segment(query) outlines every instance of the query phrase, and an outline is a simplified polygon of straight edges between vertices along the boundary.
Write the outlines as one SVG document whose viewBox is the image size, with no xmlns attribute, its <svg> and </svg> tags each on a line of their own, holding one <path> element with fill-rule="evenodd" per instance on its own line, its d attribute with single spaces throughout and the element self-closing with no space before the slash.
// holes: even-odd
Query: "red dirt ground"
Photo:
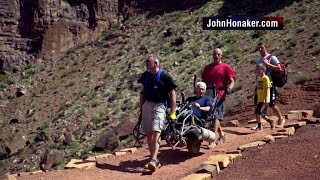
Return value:
<svg viewBox="0 0 320 180">
<path fill-rule="evenodd" d="M 214 179 L 269 179 L 319 179 L 320 175 L 320 163 L 319 165 L 320 157 L 320 145 L 319 141 L 320 137 L 320 125 L 307 125 L 297 130 L 294 136 L 292 136 L 278 140 L 273 143 L 265 145 L 259 148 L 254 148 L 243 152 L 243 158 L 232 164 L 218 174 Z"/>
<path fill-rule="evenodd" d="M 164 166 L 152 173 L 142 168 L 146 164 L 148 159 L 148 151 L 145 147 L 138 149 L 138 151 L 132 154 L 120 156 L 112 156 L 105 159 L 99 159 L 95 168 L 88 170 L 82 170 L 76 169 L 59 171 L 55 171 L 30 175 L 22 175 L 16 179 L 99 179 L 180 179 L 194 172 L 199 167 L 200 163 L 206 160 L 209 156 L 227 151 L 233 150 L 241 145 L 258 140 L 268 134 L 275 133 L 278 129 L 271 131 L 267 124 L 263 132 L 252 132 L 249 126 L 243 127 L 226 127 L 227 139 L 226 143 L 218 145 L 214 151 L 201 148 L 201 154 L 196 157 L 191 157 L 188 153 L 185 148 L 174 150 L 166 146 L 162 146 L 159 158 Z M 213 179 L 311 179 L 317 179 L 320 174 L 318 170 L 320 167 L 319 163 L 320 147 L 319 141 L 320 135 L 320 125 L 308 125 L 298 129 L 295 135 L 290 137 L 277 140 L 273 143 L 265 145 L 259 148 L 250 149 L 243 152 L 243 158 L 238 160 L 221 171 L 219 175 Z M 207 143 L 203 143 L 204 148 Z"/>
</svg>

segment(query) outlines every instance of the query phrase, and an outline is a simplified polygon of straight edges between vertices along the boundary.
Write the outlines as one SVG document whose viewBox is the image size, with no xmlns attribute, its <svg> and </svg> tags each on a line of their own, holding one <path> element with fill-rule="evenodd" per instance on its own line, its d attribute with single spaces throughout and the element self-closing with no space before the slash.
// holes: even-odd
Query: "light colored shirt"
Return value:
<svg viewBox="0 0 320 180">
<path fill-rule="evenodd" d="M 275 65 L 280 64 L 280 63 L 276 56 L 273 55 L 268 59 L 270 64 Z M 258 65 L 264 62 L 264 59 L 268 58 L 271 55 L 269 54 L 265 55 L 267 56 L 260 56 L 256 61 L 256 67 L 257 69 Z M 271 82 L 271 73 L 269 68 L 267 68 L 266 74 L 269 78 Z"/>
</svg>

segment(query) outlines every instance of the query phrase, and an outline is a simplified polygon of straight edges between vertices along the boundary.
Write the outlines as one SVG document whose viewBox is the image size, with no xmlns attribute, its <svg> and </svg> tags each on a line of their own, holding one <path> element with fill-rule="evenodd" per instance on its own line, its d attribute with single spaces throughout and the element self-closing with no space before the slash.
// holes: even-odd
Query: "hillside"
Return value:
<svg viewBox="0 0 320 180">
<path fill-rule="evenodd" d="M 168 12 L 148 12 L 134 15 L 124 22 L 113 24 L 110 29 L 106 30 L 94 41 L 78 45 L 57 57 L 35 64 L 27 65 L 25 71 L 18 75 L 8 74 L 0 75 L 0 122 L 1 140 L 10 148 L 11 153 L 0 160 L 1 168 L 0 172 L 8 172 L 31 171 L 39 169 L 40 158 L 47 149 L 51 150 L 56 158 L 54 165 L 54 169 L 62 169 L 66 162 L 73 157 L 84 158 L 97 152 L 92 151 L 95 144 L 102 135 L 108 140 L 105 151 L 111 151 L 130 144 L 132 138 L 130 134 L 138 115 L 139 85 L 136 81 L 140 75 L 145 69 L 144 60 L 149 53 L 159 54 L 161 66 L 170 72 L 178 85 L 178 92 L 184 91 L 187 95 L 191 95 L 193 75 L 199 75 L 204 65 L 210 62 L 213 47 L 223 48 L 225 61 L 232 65 L 237 75 L 235 92 L 229 97 L 225 109 L 229 120 L 236 119 L 243 123 L 252 117 L 252 101 L 245 98 L 252 89 L 254 78 L 252 62 L 260 55 L 255 51 L 256 43 L 263 41 L 270 46 L 269 50 L 287 64 L 289 72 L 289 83 L 279 91 L 281 101 L 280 107 L 285 114 L 288 109 L 312 109 L 319 112 L 320 104 L 320 63 L 319 59 L 320 49 L 319 43 L 320 31 L 320 2 L 315 0 L 308 0 L 286 1 L 275 3 L 265 8 L 266 4 L 243 1 L 239 5 L 233 1 L 209 1 L 201 6 L 183 10 L 172 10 Z M 231 15 L 284 16 L 285 22 L 284 31 L 203 31 L 201 27 L 202 23 L 202 17 L 214 15 Z M 22 90 L 17 94 L 17 87 Z M 173 33 L 164 33 L 169 31 Z"/>
</svg>

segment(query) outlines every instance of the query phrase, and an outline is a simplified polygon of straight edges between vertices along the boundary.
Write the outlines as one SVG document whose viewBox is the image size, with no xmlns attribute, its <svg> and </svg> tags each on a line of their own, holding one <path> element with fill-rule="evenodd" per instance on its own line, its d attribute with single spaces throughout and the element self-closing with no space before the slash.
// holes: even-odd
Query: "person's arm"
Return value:
<svg viewBox="0 0 320 180">
<path fill-rule="evenodd" d="M 266 58 L 264 62 L 267 67 L 268 68 L 274 71 L 278 71 L 278 73 L 281 69 L 281 68 L 280 64 L 274 65 L 273 65 L 270 63 L 269 62 Z"/>
<path fill-rule="evenodd" d="M 270 99 L 270 93 L 271 83 L 269 78 L 267 78 L 265 83 L 264 83 L 266 87 L 265 86 L 266 91 L 266 95 L 265 100 L 267 104 L 268 100 L 267 98 L 269 97 Z"/>
<path fill-rule="evenodd" d="M 229 81 L 230 82 L 228 86 L 228 88 L 233 89 L 234 85 L 235 85 L 234 78 L 230 78 Z"/>
<path fill-rule="evenodd" d="M 268 87 L 266 88 L 265 89 L 265 99 L 264 97 L 265 101 L 264 103 L 267 103 L 268 99 L 269 94 L 268 96 L 269 93 L 270 95 L 270 88 Z"/>
<path fill-rule="evenodd" d="M 144 92 L 143 94 L 144 87 L 145 86 L 141 85 L 140 90 L 140 107 L 139 105 L 140 109 L 140 112 L 142 112 L 142 106 L 144 102 Z"/>
<path fill-rule="evenodd" d="M 200 107 L 198 108 L 202 111 L 208 112 L 210 110 L 210 106 L 206 106 L 204 107 Z"/>
<path fill-rule="evenodd" d="M 170 102 L 170 112 L 175 112 L 176 110 L 176 94 L 175 90 L 173 90 L 169 92 Z"/>
<path fill-rule="evenodd" d="M 268 60 L 269 59 L 264 59 L 264 62 L 263 62 L 267 67 L 268 68 L 274 71 L 278 71 L 278 73 L 281 69 L 281 67 L 278 59 L 274 56 L 273 56 Z M 273 61 L 273 63 L 270 62 Z"/>
<path fill-rule="evenodd" d="M 235 74 L 231 66 L 229 65 L 227 69 L 227 78 L 228 82 L 227 83 L 227 87 L 223 87 L 225 88 L 225 93 L 227 94 L 231 94 L 233 88 L 235 84 Z"/>
<path fill-rule="evenodd" d="M 197 106 L 195 107 L 202 111 L 209 111 L 210 110 L 210 106 L 205 106 L 201 107 L 200 104 L 195 102 L 194 105 L 195 106 Z"/>
</svg>

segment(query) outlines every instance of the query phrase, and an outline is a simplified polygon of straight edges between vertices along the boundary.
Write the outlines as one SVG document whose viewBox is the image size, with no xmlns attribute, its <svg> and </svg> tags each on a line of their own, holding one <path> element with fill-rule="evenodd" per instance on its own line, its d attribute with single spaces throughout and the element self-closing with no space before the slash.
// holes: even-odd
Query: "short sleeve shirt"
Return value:
<svg viewBox="0 0 320 180">
<path fill-rule="evenodd" d="M 269 58 L 269 60 L 270 64 L 275 65 L 279 64 L 280 63 L 276 56 L 270 54 L 265 55 L 267 56 L 262 56 L 257 59 L 256 62 L 256 68 L 257 68 L 259 64 L 263 63 L 264 59 L 268 58 L 270 55 L 272 56 Z M 270 79 L 271 81 L 271 74 L 270 69 L 267 68 L 266 74 Z"/>
<path fill-rule="evenodd" d="M 212 101 L 211 97 L 207 96 L 191 96 L 193 97 L 189 97 L 185 100 L 188 102 L 195 102 L 199 104 L 201 108 L 202 107 L 205 107 L 210 106 L 208 107 L 212 108 Z M 205 112 L 204 112 L 197 108 L 194 108 L 192 109 L 195 116 L 201 119 L 202 118 L 206 118 L 206 116 Z"/>
<path fill-rule="evenodd" d="M 138 84 L 139 83 L 143 84 L 144 88 L 155 88 L 157 89 L 156 93 L 150 93 L 152 92 L 145 89 L 143 94 L 145 100 L 153 102 L 163 102 L 163 101 L 167 96 L 168 98 L 168 93 L 176 88 L 177 86 L 174 82 L 172 78 L 167 72 L 163 70 L 162 75 L 161 73 L 159 85 L 155 82 L 156 75 L 154 75 L 149 71 L 145 71 L 142 75 L 138 80 Z M 159 73 L 159 72 L 160 71 L 156 72 Z"/>
<path fill-rule="evenodd" d="M 270 101 L 270 92 L 271 91 L 267 90 L 271 88 L 271 83 L 268 76 L 266 75 L 263 76 L 259 78 L 258 77 L 257 86 L 257 94 L 258 102 L 260 102 L 269 103 Z"/>
<path fill-rule="evenodd" d="M 220 89 L 224 89 L 223 90 L 218 91 L 218 98 L 220 99 L 224 99 L 226 95 L 224 91 L 224 90 L 228 85 L 229 81 L 231 78 L 235 78 L 235 74 L 231 66 L 225 63 L 216 64 L 214 63 L 209 63 L 204 69 L 201 77 L 204 82 L 208 85 L 215 85 L 218 90 Z"/>
</svg>

